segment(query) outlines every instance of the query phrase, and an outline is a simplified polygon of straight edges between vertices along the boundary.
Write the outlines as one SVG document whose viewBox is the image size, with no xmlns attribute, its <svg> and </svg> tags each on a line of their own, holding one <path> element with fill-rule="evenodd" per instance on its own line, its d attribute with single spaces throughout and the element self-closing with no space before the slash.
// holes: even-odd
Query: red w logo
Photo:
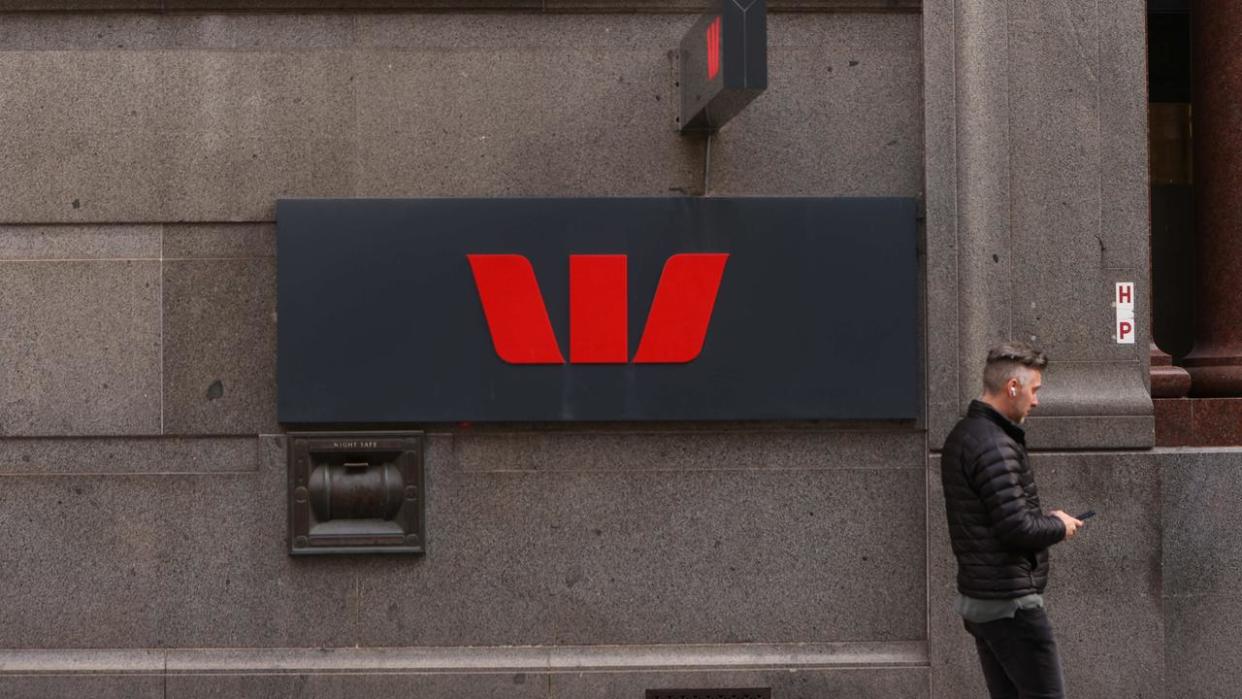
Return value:
<svg viewBox="0 0 1242 699">
<path fill-rule="evenodd" d="M 521 255 L 504 254 L 498 255 L 467 255 L 496 353 L 509 364 L 562 364 L 566 363 L 551 327 L 547 310 L 530 262 Z M 634 363 L 688 363 L 701 353 L 728 253 L 678 254 L 666 260 L 635 358 Z M 628 304 L 627 259 L 625 255 L 570 255 L 570 363 L 624 364 L 628 354 Z"/>
<path fill-rule="evenodd" d="M 707 72 L 708 81 L 714 79 L 719 71 L 720 63 L 721 17 L 716 17 L 708 26 L 706 30 Z"/>
</svg>

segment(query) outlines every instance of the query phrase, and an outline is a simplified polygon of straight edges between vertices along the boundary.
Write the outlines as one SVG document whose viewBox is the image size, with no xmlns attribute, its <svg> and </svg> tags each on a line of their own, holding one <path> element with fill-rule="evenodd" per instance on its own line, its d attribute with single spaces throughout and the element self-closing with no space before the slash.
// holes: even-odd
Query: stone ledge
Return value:
<svg viewBox="0 0 1242 699">
<path fill-rule="evenodd" d="M 22 476 L 146 475 L 252 473 L 259 469 L 259 440 L 254 436 L 244 437 L 168 437 L 9 438 L 0 440 L 0 477 Z"/>
<path fill-rule="evenodd" d="M 557 471 L 632 472 L 709 470 L 848 469 L 924 469 L 925 434 L 914 430 L 876 431 L 782 431 L 778 430 L 704 431 L 673 432 L 669 431 L 532 433 L 485 430 L 429 435 L 452 449 L 455 467 L 464 472 Z"/>
<path fill-rule="evenodd" d="M 212 649 L 128 650 L 0 650 L 0 675 L 65 674 L 216 674 L 245 673 L 302 674 L 335 673 L 457 673 L 538 671 L 545 672 L 574 672 L 699 670 L 835 669 L 926 667 L 929 663 L 925 641 L 890 642 L 617 646 L 441 647 L 401 648 Z"/>
<path fill-rule="evenodd" d="M 0 261 L 42 261 L 160 260 L 161 228 L 157 225 L 114 225 L 104 224 L 76 226 L 56 225 L 0 225 Z"/>
<path fill-rule="evenodd" d="M 611 0 L 336 0 L 328 2 L 315 2 L 311 0 L 0 0 L 0 13 L 7 12 L 190 11 L 242 11 L 301 10 L 317 12 L 335 11 L 397 10 L 446 12 L 562 12 L 680 14 L 702 12 L 708 5 L 702 0 L 633 0 L 626 2 Z M 921 12 L 923 0 L 769 0 L 768 9 L 773 12 Z"/>
<path fill-rule="evenodd" d="M 1032 450 L 1150 448 L 1155 444 L 1152 403 L 1148 389 L 1144 382 L 1146 367 L 1139 362 L 1054 361 L 1045 374 L 1040 406 L 1027 419 L 1028 443 Z"/>
<path fill-rule="evenodd" d="M 62 674 L 143 674 L 163 672 L 166 661 L 166 652 L 158 650 L 109 650 L 10 650 L 0 651 L 0 675 L 16 675 L 49 673 Z"/>
<path fill-rule="evenodd" d="M 1059 417 L 1105 415 L 1130 416 L 1152 416 L 1150 393 L 1144 382 L 1146 367 L 1135 361 L 1096 362 L 1092 361 L 1058 361 L 1054 358 L 1044 375 L 1042 391 L 1039 395 L 1042 403 L 1031 416 L 1054 416 Z"/>
<path fill-rule="evenodd" d="M 1096 449 L 1147 449 L 1155 444 L 1155 422 L 1153 416 L 1111 415 L 1092 415 L 1088 416 L 1031 416 L 1026 422 L 1028 447 L 1033 451 Z"/>
</svg>

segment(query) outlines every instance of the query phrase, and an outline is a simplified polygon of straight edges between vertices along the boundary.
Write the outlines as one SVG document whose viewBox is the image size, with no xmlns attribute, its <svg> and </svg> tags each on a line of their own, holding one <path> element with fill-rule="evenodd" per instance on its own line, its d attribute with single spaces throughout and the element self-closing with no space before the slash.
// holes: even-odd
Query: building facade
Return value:
<svg viewBox="0 0 1242 699">
<path fill-rule="evenodd" d="M 1226 697 L 1242 678 L 1231 649 L 1238 638 L 1242 455 L 1227 428 L 1214 441 L 1168 429 L 1235 410 L 1230 393 L 1152 400 L 1147 4 L 1139 0 L 1088 3 L 979 0 L 768 0 L 768 89 L 711 139 L 678 133 L 678 42 L 706 3 L 591 0 L 254 0 L 0 0 L 0 526 L 0 696 L 191 697 L 256 696 L 642 697 L 647 690 L 771 688 L 771 697 L 966 697 L 984 692 L 972 645 L 952 610 L 954 570 L 939 487 L 939 446 L 978 388 L 987 346 L 1008 337 L 1040 344 L 1053 360 L 1029 435 L 1043 500 L 1049 507 L 1100 513 L 1076 540 L 1054 548 L 1048 603 L 1074 697 Z M 917 197 L 919 206 L 921 416 L 914 421 L 405 424 L 425 433 L 426 553 L 419 557 L 290 557 L 287 535 L 287 426 L 277 420 L 276 200 L 287 198 L 705 197 Z M 1118 283 L 1134 283 L 1137 342 L 1118 342 L 1114 293 Z"/>
</svg>

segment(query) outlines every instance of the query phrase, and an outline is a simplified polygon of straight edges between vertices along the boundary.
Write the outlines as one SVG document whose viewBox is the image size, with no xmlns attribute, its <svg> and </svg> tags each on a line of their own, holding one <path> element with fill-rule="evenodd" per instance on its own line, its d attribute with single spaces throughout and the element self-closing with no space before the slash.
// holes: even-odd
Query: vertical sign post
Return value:
<svg viewBox="0 0 1242 699">
<path fill-rule="evenodd" d="M 1134 282 L 1117 282 L 1114 301 L 1116 311 L 1115 336 L 1117 344 L 1135 344 L 1135 323 Z"/>
</svg>

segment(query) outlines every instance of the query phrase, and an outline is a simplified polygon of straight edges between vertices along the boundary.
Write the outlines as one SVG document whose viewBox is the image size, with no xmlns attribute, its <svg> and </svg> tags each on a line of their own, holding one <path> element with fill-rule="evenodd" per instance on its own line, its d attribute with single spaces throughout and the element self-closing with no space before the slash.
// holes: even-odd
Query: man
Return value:
<svg viewBox="0 0 1242 699">
<path fill-rule="evenodd" d="M 1062 674 L 1051 626 L 1044 612 L 1042 596 L 1049 574 L 1048 547 L 1073 536 L 1083 522 L 1059 510 L 1043 514 L 1025 446 L 1024 431 L 1020 425 L 1037 404 L 1047 359 L 1043 353 L 1023 343 L 1011 342 L 990 349 L 983 374 L 984 394 L 970 404 L 967 414 L 948 436 L 942 454 L 942 475 L 951 543 L 958 564 L 956 609 L 974 638 L 988 689 L 992 698 L 1050 699 L 1064 697 Z"/>
</svg>

